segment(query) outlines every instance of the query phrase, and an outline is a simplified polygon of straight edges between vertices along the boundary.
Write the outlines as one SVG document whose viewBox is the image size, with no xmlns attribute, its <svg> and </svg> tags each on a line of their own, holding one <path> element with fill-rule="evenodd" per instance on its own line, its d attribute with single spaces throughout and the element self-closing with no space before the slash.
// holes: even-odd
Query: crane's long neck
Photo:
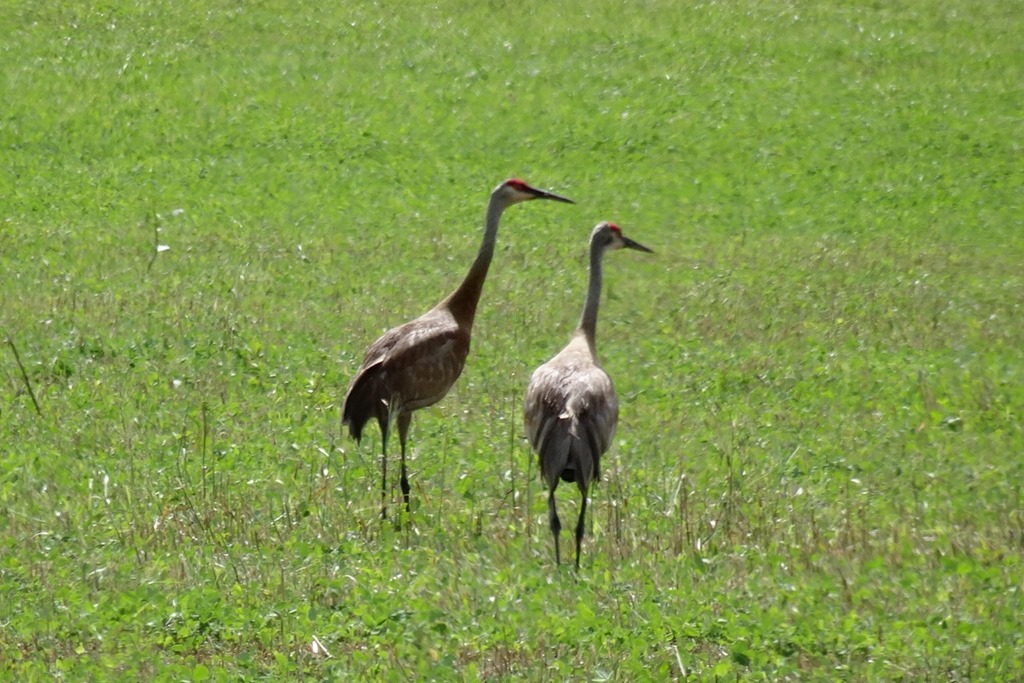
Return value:
<svg viewBox="0 0 1024 683">
<path fill-rule="evenodd" d="M 576 333 L 582 333 L 588 342 L 592 355 L 596 355 L 596 344 L 595 339 L 599 305 L 602 286 L 602 259 L 605 246 L 596 241 L 591 244 L 589 272 L 589 285 L 583 310 Z"/>
<path fill-rule="evenodd" d="M 462 283 L 444 302 L 460 325 L 468 328 L 472 327 L 477 307 L 482 293 L 483 287 L 493 256 L 500 219 L 507 204 L 495 193 L 491 197 L 487 211 L 484 235 L 477 255 Z"/>
</svg>

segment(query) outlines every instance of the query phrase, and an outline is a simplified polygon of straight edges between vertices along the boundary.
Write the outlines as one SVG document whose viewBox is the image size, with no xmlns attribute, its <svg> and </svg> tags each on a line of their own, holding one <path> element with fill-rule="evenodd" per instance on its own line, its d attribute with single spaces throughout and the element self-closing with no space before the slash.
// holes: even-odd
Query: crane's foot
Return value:
<svg viewBox="0 0 1024 683">
<path fill-rule="evenodd" d="M 407 509 L 400 508 L 398 513 L 392 516 L 392 526 L 395 532 L 410 532 L 414 526 L 411 514 Z"/>
<path fill-rule="evenodd" d="M 405 464 L 403 459 L 401 469 L 400 486 L 407 513 L 411 512 L 410 501 L 410 493 L 411 489 L 406 470 Z"/>
</svg>

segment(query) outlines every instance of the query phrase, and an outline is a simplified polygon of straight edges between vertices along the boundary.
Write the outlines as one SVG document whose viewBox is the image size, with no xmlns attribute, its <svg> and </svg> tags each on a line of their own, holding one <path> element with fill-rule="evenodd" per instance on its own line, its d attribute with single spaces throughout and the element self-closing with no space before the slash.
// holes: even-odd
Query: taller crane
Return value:
<svg viewBox="0 0 1024 683">
<path fill-rule="evenodd" d="M 387 517 L 387 443 L 390 426 L 397 422 L 401 451 L 401 469 L 400 484 L 405 505 L 409 511 L 410 491 L 406 463 L 407 439 L 413 412 L 436 403 L 443 398 L 459 377 L 470 349 L 472 327 L 486 276 L 492 260 L 500 219 L 505 209 L 517 203 L 539 199 L 575 203 L 568 198 L 532 187 L 521 179 L 512 178 L 498 185 L 492 192 L 487 210 L 483 239 L 475 259 L 461 284 L 438 304 L 420 317 L 387 331 L 370 346 L 346 393 L 342 414 L 342 427 L 347 426 L 352 437 L 360 442 L 365 424 L 373 417 L 377 420 L 381 433 L 381 518 Z"/>
</svg>

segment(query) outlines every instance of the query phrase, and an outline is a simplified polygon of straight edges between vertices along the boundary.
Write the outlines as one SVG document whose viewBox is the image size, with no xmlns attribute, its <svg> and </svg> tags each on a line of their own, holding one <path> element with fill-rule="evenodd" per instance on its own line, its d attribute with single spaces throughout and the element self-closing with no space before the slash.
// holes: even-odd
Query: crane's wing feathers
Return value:
<svg viewBox="0 0 1024 683">
<path fill-rule="evenodd" d="M 349 425 L 352 436 L 359 439 L 363 425 L 370 419 L 386 420 L 390 405 L 400 410 L 409 411 L 431 405 L 442 399 L 461 374 L 470 346 L 470 337 L 447 312 L 435 309 L 416 319 L 386 332 L 370 346 L 347 392 L 343 412 L 343 424 Z"/>
<path fill-rule="evenodd" d="M 618 419 L 618 404 L 611 378 L 598 366 L 582 359 L 557 357 L 533 372 L 526 394 L 524 412 L 527 437 L 540 458 L 542 474 L 549 484 L 559 477 L 567 481 L 573 481 L 580 477 L 585 484 L 600 476 L 600 457 L 611 445 Z"/>
</svg>

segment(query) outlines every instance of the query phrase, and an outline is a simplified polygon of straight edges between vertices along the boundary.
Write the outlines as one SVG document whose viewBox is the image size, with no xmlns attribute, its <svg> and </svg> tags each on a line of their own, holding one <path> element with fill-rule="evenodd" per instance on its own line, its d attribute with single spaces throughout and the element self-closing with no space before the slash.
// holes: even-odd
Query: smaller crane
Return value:
<svg viewBox="0 0 1024 683">
<path fill-rule="evenodd" d="M 522 180 L 513 177 L 498 185 L 491 194 L 486 214 L 484 235 L 474 262 L 459 287 L 429 311 L 418 318 L 387 331 L 370 346 L 346 393 L 342 414 L 342 427 L 347 426 L 352 437 L 359 443 L 365 424 L 375 418 L 382 435 L 381 518 L 387 517 L 387 444 L 390 426 L 397 423 L 401 450 L 400 483 L 406 510 L 410 507 L 410 492 L 406 464 L 406 445 L 413 412 L 436 403 L 442 399 L 461 374 L 470 349 L 472 327 L 485 280 L 493 257 L 500 219 L 505 209 L 520 202 L 542 199 L 573 204 L 568 198 L 532 187 Z"/>
<path fill-rule="evenodd" d="M 580 322 L 569 343 L 553 358 L 536 369 L 530 379 L 524 402 L 524 418 L 526 433 L 532 447 L 539 457 L 541 474 L 548 487 L 549 522 L 554 539 L 556 564 L 560 564 L 559 536 L 561 525 L 556 509 L 555 492 L 560 479 L 576 483 L 582 498 L 576 529 L 576 570 L 580 565 L 580 554 L 589 486 L 600 477 L 600 456 L 610 447 L 617 424 L 618 404 L 612 380 L 598 364 L 595 341 L 597 317 L 602 284 L 602 258 L 606 250 L 626 248 L 652 253 L 650 249 L 624 236 L 618 225 L 603 221 L 595 227 L 590 238 L 589 286 Z"/>
</svg>

